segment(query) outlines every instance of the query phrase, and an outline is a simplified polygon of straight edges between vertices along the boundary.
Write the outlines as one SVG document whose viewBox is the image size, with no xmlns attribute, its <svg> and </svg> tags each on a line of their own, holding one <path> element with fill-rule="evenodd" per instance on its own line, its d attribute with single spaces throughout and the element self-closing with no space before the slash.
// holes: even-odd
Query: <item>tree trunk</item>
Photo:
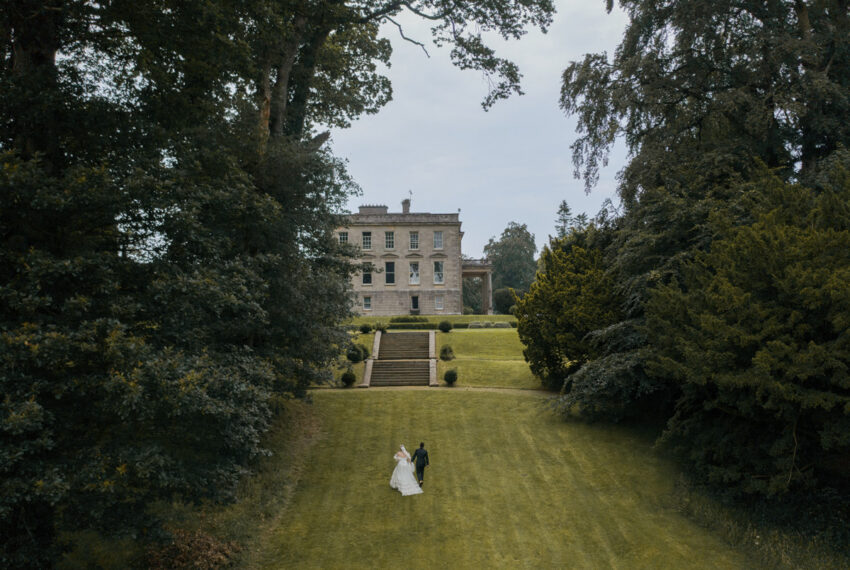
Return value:
<svg viewBox="0 0 850 570">
<path fill-rule="evenodd" d="M 10 22 L 12 50 L 12 80 L 24 93 L 28 93 L 31 101 L 40 103 L 28 104 L 17 112 L 18 124 L 15 135 L 15 145 L 23 158 L 29 159 L 40 153 L 44 157 L 45 167 L 48 171 L 57 171 L 62 161 L 59 146 L 57 104 L 59 99 L 56 58 L 60 43 L 58 31 L 64 14 L 63 0 L 50 0 L 43 2 L 22 0 L 14 3 L 10 11 Z"/>
<path fill-rule="evenodd" d="M 269 133 L 272 138 L 277 138 L 283 136 L 285 132 L 286 118 L 289 95 L 291 73 L 299 52 L 300 46 L 307 20 L 305 16 L 296 16 L 293 25 L 293 30 L 282 46 L 276 67 L 276 79 L 271 91 Z"/>
<path fill-rule="evenodd" d="M 303 135 L 306 119 L 310 87 L 316 72 L 316 64 L 317 54 L 329 36 L 330 28 L 321 28 L 314 32 L 302 50 L 294 74 L 295 87 L 286 119 L 286 134 L 296 139 L 300 139 Z"/>
</svg>

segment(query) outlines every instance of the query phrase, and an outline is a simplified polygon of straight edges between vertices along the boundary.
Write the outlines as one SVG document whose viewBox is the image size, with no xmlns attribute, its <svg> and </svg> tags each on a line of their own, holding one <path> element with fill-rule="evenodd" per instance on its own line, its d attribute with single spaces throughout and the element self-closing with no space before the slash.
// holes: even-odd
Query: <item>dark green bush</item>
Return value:
<svg viewBox="0 0 850 570">
<path fill-rule="evenodd" d="M 348 350 L 346 354 L 347 359 L 353 363 L 358 363 L 368 358 L 370 353 L 368 348 L 364 346 L 357 344 L 353 344 Z"/>
<path fill-rule="evenodd" d="M 372 327 L 369 323 L 364 323 L 359 326 L 359 331 L 364 334 L 368 334 L 372 331 Z"/>
<path fill-rule="evenodd" d="M 381 331 L 382 333 L 386 333 L 387 329 L 387 325 L 381 322 L 377 322 L 376 324 L 375 322 L 374 329 L 377 331 Z"/>
<path fill-rule="evenodd" d="M 353 370 L 349 369 L 341 375 L 341 380 L 345 387 L 349 387 L 354 384 L 356 380 L 356 376 Z"/>
<path fill-rule="evenodd" d="M 451 331 L 452 327 L 452 323 L 446 320 L 444 320 L 439 323 L 438 328 L 441 332 L 447 333 Z"/>
<path fill-rule="evenodd" d="M 449 386 L 453 386 L 456 381 L 458 377 L 456 369 L 450 369 L 445 372 L 444 376 L 444 380 Z"/>
<path fill-rule="evenodd" d="M 455 355 L 450 345 L 444 345 L 440 351 L 440 359 L 444 361 L 449 361 L 454 359 Z"/>
</svg>

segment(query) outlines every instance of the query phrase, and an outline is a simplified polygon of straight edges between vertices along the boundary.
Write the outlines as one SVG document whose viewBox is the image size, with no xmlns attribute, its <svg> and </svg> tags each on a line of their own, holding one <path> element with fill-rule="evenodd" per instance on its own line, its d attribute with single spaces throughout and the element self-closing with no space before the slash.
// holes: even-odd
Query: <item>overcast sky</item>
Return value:
<svg viewBox="0 0 850 570">
<path fill-rule="evenodd" d="M 499 102 L 486 113 L 480 104 L 486 93 L 486 82 L 478 71 L 460 71 L 451 65 L 446 48 L 438 49 L 429 43 L 428 26 L 409 18 L 403 19 L 405 34 L 428 44 L 429 59 L 420 48 L 400 39 L 396 27 L 384 27 L 383 32 L 393 43 L 392 67 L 386 72 L 393 85 L 393 100 L 376 115 L 362 117 L 349 129 L 333 131 L 332 145 L 336 154 L 349 160 L 349 171 L 364 191 L 349 202 L 349 211 L 356 212 L 360 204 L 386 204 L 391 212 L 402 210 L 400 202 L 412 192 L 412 212 L 459 213 L 464 233 L 463 254 L 481 258 L 484 246 L 491 237 L 498 237 L 511 220 L 528 226 L 540 249 L 552 233 L 559 203 L 565 199 L 574 213 L 596 214 L 606 198 L 615 198 L 616 175 L 625 162 L 625 151 L 616 148 L 608 167 L 601 172 L 600 182 L 590 195 L 585 194 L 582 181 L 574 179 L 569 145 L 576 139 L 574 118 L 567 118 L 558 106 L 561 74 L 570 61 L 581 59 L 585 53 L 607 52 L 611 55 L 622 37 L 627 18 L 620 12 L 605 13 L 605 0 L 558 0 L 556 18 L 547 35 L 533 30 L 518 42 L 500 43 L 496 52 L 518 64 L 523 75 L 522 87 L 526 94 Z"/>
</svg>

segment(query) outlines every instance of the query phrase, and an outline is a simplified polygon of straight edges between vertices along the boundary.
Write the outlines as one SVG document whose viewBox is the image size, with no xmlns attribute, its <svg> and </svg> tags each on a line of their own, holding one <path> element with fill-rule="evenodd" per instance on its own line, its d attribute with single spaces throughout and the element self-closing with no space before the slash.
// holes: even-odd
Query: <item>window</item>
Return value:
<svg viewBox="0 0 850 570">
<path fill-rule="evenodd" d="M 395 262 L 385 262 L 385 280 L 386 284 L 395 284 Z"/>
<path fill-rule="evenodd" d="M 339 244 L 347 244 L 348 242 L 348 232 L 341 232 L 338 234 L 338 238 Z"/>
<path fill-rule="evenodd" d="M 364 296 L 363 299 L 363 309 L 366 310 L 371 310 L 372 308 L 371 296 Z"/>
<path fill-rule="evenodd" d="M 385 249 L 394 249 L 394 232 L 390 231 L 386 232 L 385 233 Z"/>
<path fill-rule="evenodd" d="M 410 232 L 410 248 L 408 249 L 414 250 L 418 250 L 419 248 L 419 236 L 418 232 Z"/>
<path fill-rule="evenodd" d="M 442 295 L 438 295 L 436 296 L 435 297 L 435 309 L 441 312 L 444 308 L 444 304 L 443 297 Z"/>
<path fill-rule="evenodd" d="M 419 264 L 418 262 L 410 262 L 409 283 L 412 284 L 420 284 Z"/>
<path fill-rule="evenodd" d="M 371 271 L 367 270 L 364 270 L 362 276 L 362 284 L 367 285 L 373 284 L 372 283 L 372 275 Z"/>
<path fill-rule="evenodd" d="M 411 299 L 411 310 L 416 311 L 420 310 L 419 309 L 419 297 L 417 296 L 412 296 Z"/>
<path fill-rule="evenodd" d="M 362 249 L 367 250 L 372 249 L 371 232 L 362 232 Z"/>
<path fill-rule="evenodd" d="M 440 284 L 444 283 L 444 261 L 434 261 L 434 284 Z"/>
<path fill-rule="evenodd" d="M 434 238 L 433 245 L 434 249 L 443 249 L 443 231 L 434 231 Z"/>
</svg>

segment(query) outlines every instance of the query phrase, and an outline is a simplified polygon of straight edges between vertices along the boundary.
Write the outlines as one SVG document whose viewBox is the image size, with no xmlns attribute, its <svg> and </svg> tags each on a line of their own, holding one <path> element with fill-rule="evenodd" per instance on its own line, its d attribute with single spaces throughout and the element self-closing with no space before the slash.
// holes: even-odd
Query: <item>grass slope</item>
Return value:
<svg viewBox="0 0 850 570">
<path fill-rule="evenodd" d="M 242 562 L 252 568 L 372 568 L 398 566 L 410 568 L 557 567 L 584 568 L 745 568 L 748 562 L 714 536 L 673 511 L 666 503 L 676 475 L 671 466 L 652 455 L 651 440 L 619 427 L 563 423 L 541 406 L 547 399 L 531 391 L 493 392 L 445 390 L 369 390 L 315 392 L 313 409 L 322 426 L 287 508 L 250 543 Z M 405 498 L 387 486 L 393 466 L 392 455 L 401 442 L 412 448 L 424 439 L 433 463 L 426 473 L 425 494 Z"/>
<path fill-rule="evenodd" d="M 438 361 L 438 377 L 441 381 L 446 370 L 453 368 L 457 369 L 459 379 L 456 386 L 519 388 L 517 389 L 541 389 L 541 382 L 534 377 L 522 355 L 523 346 L 519 339 L 516 329 L 462 329 L 444 333 L 437 333 L 436 339 L 437 343 L 436 348 L 438 356 L 443 346 L 450 345 L 457 359 L 446 362 Z"/>
</svg>

